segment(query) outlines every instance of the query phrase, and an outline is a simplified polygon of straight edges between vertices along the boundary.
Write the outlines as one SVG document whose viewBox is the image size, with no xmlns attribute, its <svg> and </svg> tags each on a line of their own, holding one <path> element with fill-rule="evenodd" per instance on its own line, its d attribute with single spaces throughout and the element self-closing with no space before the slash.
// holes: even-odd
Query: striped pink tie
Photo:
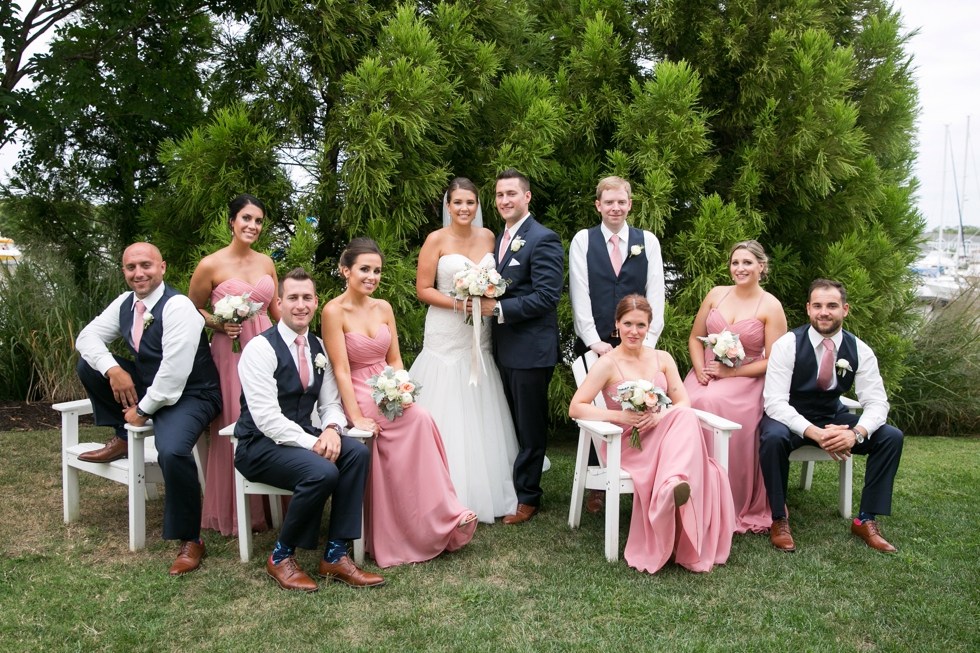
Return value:
<svg viewBox="0 0 980 653">
<path fill-rule="evenodd" d="M 134 321 L 132 334 L 134 349 L 138 352 L 141 339 L 145 328 L 144 319 L 144 315 L 146 308 L 141 300 L 137 300 L 134 306 L 136 315 L 136 319 Z"/>
<path fill-rule="evenodd" d="M 505 230 L 503 235 L 501 241 L 500 249 L 498 255 L 498 263 L 502 261 L 506 253 L 507 247 L 511 239 L 509 230 Z"/>
<path fill-rule="evenodd" d="M 609 241 L 612 246 L 610 252 L 610 259 L 615 275 L 618 277 L 623 264 L 622 259 L 622 255 L 619 246 L 620 237 L 614 234 L 610 237 Z"/>
<path fill-rule="evenodd" d="M 306 363 L 305 352 L 306 338 L 302 336 L 297 336 L 295 340 L 297 346 L 298 362 L 298 369 L 301 383 L 305 391 L 309 386 L 309 369 Z"/>
<path fill-rule="evenodd" d="M 834 349 L 834 344 L 832 340 L 824 338 L 823 342 L 824 352 L 821 359 L 820 367 L 818 372 L 817 383 L 819 389 L 825 391 L 830 389 L 835 362 Z"/>
</svg>

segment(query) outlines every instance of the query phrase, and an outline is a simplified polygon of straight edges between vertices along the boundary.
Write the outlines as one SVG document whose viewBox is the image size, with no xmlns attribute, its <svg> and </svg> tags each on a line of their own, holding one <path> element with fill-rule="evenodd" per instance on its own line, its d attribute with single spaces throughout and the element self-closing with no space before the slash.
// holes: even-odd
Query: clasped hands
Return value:
<svg viewBox="0 0 980 653">
<path fill-rule="evenodd" d="M 845 425 L 828 424 L 824 429 L 811 425 L 805 430 L 804 436 L 813 440 L 835 460 L 840 461 L 845 460 L 851 456 L 851 450 L 855 445 L 857 440 L 853 428 Z"/>
<path fill-rule="evenodd" d="M 635 427 L 642 431 L 655 427 L 663 420 L 666 408 L 661 407 L 657 410 L 648 410 L 641 412 L 626 410 L 618 414 L 615 419 L 616 422 L 627 426 Z"/>
<path fill-rule="evenodd" d="M 137 414 L 136 409 L 139 399 L 136 388 L 131 376 L 118 365 L 109 369 L 106 373 L 115 400 L 123 406 L 124 420 L 129 424 L 136 426 L 144 426 L 148 419 Z"/>
<path fill-rule="evenodd" d="M 716 360 L 708 363 L 700 373 L 696 374 L 696 378 L 701 385 L 707 385 L 713 379 L 727 378 L 736 376 L 736 369 L 725 365 Z"/>
<path fill-rule="evenodd" d="M 492 312 L 497 303 L 496 299 L 482 297 L 481 299 L 480 312 L 483 317 L 488 317 L 492 316 Z M 464 312 L 469 315 L 473 315 L 473 297 L 467 297 L 463 302 Z"/>
</svg>

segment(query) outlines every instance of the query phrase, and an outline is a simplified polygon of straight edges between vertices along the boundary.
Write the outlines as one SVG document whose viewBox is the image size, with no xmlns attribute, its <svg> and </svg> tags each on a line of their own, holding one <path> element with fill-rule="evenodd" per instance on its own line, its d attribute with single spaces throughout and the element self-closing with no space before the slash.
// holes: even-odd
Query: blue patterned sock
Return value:
<svg viewBox="0 0 980 653">
<path fill-rule="evenodd" d="M 865 511 L 860 511 L 857 520 L 860 525 L 867 521 L 872 521 L 876 520 L 876 515 L 871 513 L 863 512 Z"/>
<path fill-rule="evenodd" d="M 281 541 L 277 541 L 276 546 L 271 557 L 273 564 L 278 564 L 283 560 L 294 555 L 295 553 L 295 547 L 291 547 L 284 545 Z"/>
<path fill-rule="evenodd" d="M 327 544 L 323 558 L 326 562 L 332 564 L 336 563 L 347 554 L 347 540 L 329 540 Z"/>
</svg>

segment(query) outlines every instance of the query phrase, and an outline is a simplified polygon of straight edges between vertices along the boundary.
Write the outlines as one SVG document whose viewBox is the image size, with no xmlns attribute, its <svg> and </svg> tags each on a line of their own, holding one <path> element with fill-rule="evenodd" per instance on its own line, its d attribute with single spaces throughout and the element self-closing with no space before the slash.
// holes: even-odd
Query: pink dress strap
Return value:
<svg viewBox="0 0 980 653">
<path fill-rule="evenodd" d="M 714 307 L 717 311 L 718 310 L 720 306 L 729 295 L 733 289 L 730 287 L 724 296 L 719 301 Z"/>
<path fill-rule="evenodd" d="M 753 315 L 753 319 L 757 319 L 756 317 L 759 309 L 764 298 L 766 294 L 764 290 L 762 294 L 763 295 L 761 295 L 756 307 Z"/>
<path fill-rule="evenodd" d="M 621 377 L 621 381 L 625 380 L 625 376 L 622 372 L 620 367 L 619 367 L 618 363 L 614 357 L 610 356 L 611 359 L 616 367 L 618 372 L 619 372 Z"/>
</svg>

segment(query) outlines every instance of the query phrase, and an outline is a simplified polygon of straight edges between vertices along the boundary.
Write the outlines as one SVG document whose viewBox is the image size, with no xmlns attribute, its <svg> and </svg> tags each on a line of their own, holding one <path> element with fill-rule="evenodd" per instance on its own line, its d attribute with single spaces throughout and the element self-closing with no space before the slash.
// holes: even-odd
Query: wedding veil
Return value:
<svg viewBox="0 0 980 653">
<path fill-rule="evenodd" d="M 448 227 L 451 223 L 451 217 L 447 206 L 448 200 L 448 194 L 444 193 L 442 208 L 443 227 Z M 478 204 L 475 218 L 472 223 L 473 227 L 479 228 L 483 227 L 482 212 L 482 203 Z"/>
</svg>

